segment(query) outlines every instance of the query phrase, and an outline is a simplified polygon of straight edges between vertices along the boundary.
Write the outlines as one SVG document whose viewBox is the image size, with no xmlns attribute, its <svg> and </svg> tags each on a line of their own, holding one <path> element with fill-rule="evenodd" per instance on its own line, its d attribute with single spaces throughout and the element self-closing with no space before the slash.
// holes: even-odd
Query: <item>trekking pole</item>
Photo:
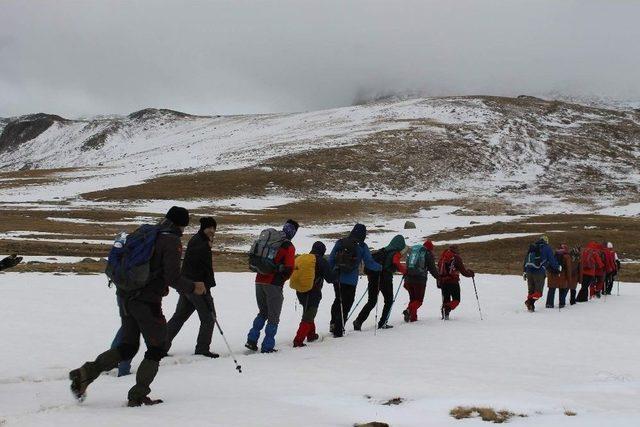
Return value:
<svg viewBox="0 0 640 427">
<path fill-rule="evenodd" d="M 476 298 L 477 300 L 478 307 L 481 320 L 483 320 L 482 312 L 481 311 L 477 289 L 475 282 L 475 278 L 473 276 L 472 278 L 473 284 Z"/>
<path fill-rule="evenodd" d="M 242 373 L 241 365 L 239 365 L 236 359 L 235 355 L 231 349 L 228 342 L 218 321 L 216 316 L 215 323 L 229 351 L 231 357 L 236 366 L 236 370 L 240 373 Z"/>
<path fill-rule="evenodd" d="M 379 281 L 378 279 L 376 298 L 375 314 L 374 335 L 377 335 L 378 323 L 378 304 L 379 300 L 380 286 L 382 275 L 382 271 L 380 271 L 379 276 Z"/>
<path fill-rule="evenodd" d="M 349 322 L 348 321 L 356 310 L 364 298 L 367 293 L 368 293 L 368 289 L 365 289 L 365 290 L 360 298 L 352 309 L 350 313 L 349 313 L 345 322 Z"/>
<path fill-rule="evenodd" d="M 403 283 L 405 279 L 405 276 L 402 276 L 402 278 L 398 287 L 394 295 L 394 297 L 392 301 L 391 306 L 388 313 L 384 323 L 385 324 L 387 323 L 389 318 L 394 304 L 396 300 Z"/>
<path fill-rule="evenodd" d="M 342 290 L 340 278 L 340 270 L 338 270 L 339 279 L 338 280 L 338 295 L 340 303 L 340 307 L 341 331 L 341 335 L 339 336 L 343 336 L 346 335 L 345 321 L 344 316 L 344 309 L 342 295 Z"/>
<path fill-rule="evenodd" d="M 620 296 L 620 280 L 618 276 L 617 283 L 617 296 Z"/>
</svg>

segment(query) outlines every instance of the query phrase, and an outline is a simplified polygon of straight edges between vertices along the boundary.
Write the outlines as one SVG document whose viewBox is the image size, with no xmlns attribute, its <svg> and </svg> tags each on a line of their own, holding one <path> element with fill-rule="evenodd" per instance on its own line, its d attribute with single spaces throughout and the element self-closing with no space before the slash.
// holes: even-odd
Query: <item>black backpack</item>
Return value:
<svg viewBox="0 0 640 427">
<path fill-rule="evenodd" d="M 383 267 L 383 271 L 388 269 L 386 265 L 385 265 L 387 261 L 387 256 L 388 254 L 385 248 L 383 248 L 375 251 L 371 254 L 374 261 L 381 265 Z M 365 273 L 368 274 L 376 274 L 381 273 L 378 271 L 374 271 L 369 269 L 365 267 Z"/>
<path fill-rule="evenodd" d="M 347 237 L 338 241 L 339 250 L 337 250 L 335 257 L 335 267 L 341 272 L 350 272 L 358 268 L 359 264 L 358 251 L 359 241 L 353 237 Z"/>
</svg>

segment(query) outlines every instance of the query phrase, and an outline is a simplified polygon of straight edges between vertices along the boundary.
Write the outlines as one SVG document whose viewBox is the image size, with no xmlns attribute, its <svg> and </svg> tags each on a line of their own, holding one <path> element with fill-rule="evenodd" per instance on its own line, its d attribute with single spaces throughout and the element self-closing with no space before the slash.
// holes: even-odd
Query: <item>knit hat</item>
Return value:
<svg viewBox="0 0 640 427">
<path fill-rule="evenodd" d="M 606 245 L 608 249 L 613 249 L 614 246 L 613 245 L 611 242 L 607 242 L 607 245 Z"/>
<path fill-rule="evenodd" d="M 366 226 L 363 224 L 357 223 L 353 228 L 350 234 L 350 236 L 355 238 L 360 242 L 364 242 L 366 238 L 367 233 Z"/>
<path fill-rule="evenodd" d="M 182 207 L 174 206 L 169 209 L 169 210 L 165 216 L 170 221 L 177 226 L 186 227 L 189 223 L 189 214 L 188 210 Z"/>
<path fill-rule="evenodd" d="M 283 227 L 283 231 L 284 231 L 288 239 L 293 239 L 293 238 L 296 234 L 299 227 L 299 223 L 291 219 L 288 219 L 284 225 Z"/>
<path fill-rule="evenodd" d="M 202 230 L 213 227 L 215 229 L 217 228 L 217 224 L 216 220 L 212 217 L 204 217 L 200 218 L 200 229 Z"/>
<path fill-rule="evenodd" d="M 326 246 L 320 241 L 316 241 L 313 245 L 310 253 L 315 254 L 321 256 L 321 257 L 325 255 L 326 251 Z"/>
<path fill-rule="evenodd" d="M 433 251 L 434 247 L 434 245 L 432 241 L 428 239 L 424 242 L 423 247 L 424 247 L 429 251 Z"/>
</svg>

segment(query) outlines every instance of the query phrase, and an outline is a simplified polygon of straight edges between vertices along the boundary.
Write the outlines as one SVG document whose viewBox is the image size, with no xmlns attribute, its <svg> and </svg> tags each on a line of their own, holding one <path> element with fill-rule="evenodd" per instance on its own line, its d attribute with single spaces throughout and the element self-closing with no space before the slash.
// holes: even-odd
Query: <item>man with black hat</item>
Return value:
<svg viewBox="0 0 640 427">
<path fill-rule="evenodd" d="M 207 292 L 204 282 L 195 282 L 180 275 L 180 265 L 182 246 L 180 238 L 189 221 L 189 213 L 185 208 L 174 206 L 168 212 L 164 220 L 158 225 L 153 254 L 149 262 L 151 279 L 145 287 L 130 294 L 118 289 L 118 296 L 123 302 L 120 311 L 122 334 L 122 340 L 120 345 L 101 354 L 92 362 L 87 362 L 69 373 L 72 394 L 80 401 L 84 400 L 87 388 L 101 373 L 115 368 L 120 361 L 131 359 L 137 352 L 139 345 L 139 337 L 141 333 L 146 343 L 147 350 L 136 374 L 136 383 L 128 392 L 128 406 L 154 405 L 163 401 L 149 399 L 150 386 L 157 373 L 160 361 L 166 354 L 165 350 L 167 333 L 166 322 L 161 305 L 162 298 L 167 295 L 169 285 L 181 292 L 203 295 Z"/>
<path fill-rule="evenodd" d="M 211 217 L 202 217 L 200 221 L 200 229 L 189 241 L 186 250 L 182 267 L 182 275 L 188 279 L 203 282 L 207 288 L 207 293 L 203 295 L 198 295 L 180 292 L 180 296 L 174 314 L 167 324 L 167 339 L 166 348 L 168 352 L 175 337 L 192 314 L 197 311 L 200 321 L 200 327 L 194 354 L 212 358 L 219 358 L 218 353 L 211 353 L 210 348 L 216 315 L 213 299 L 210 291 L 212 287 L 216 286 L 213 268 L 211 249 L 217 226 L 215 219 Z"/>
</svg>

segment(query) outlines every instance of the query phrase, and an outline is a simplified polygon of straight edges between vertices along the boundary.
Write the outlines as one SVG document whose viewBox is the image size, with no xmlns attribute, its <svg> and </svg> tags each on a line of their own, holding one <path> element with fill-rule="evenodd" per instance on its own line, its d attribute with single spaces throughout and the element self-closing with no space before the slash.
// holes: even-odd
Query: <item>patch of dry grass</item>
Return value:
<svg viewBox="0 0 640 427">
<path fill-rule="evenodd" d="M 513 412 L 505 410 L 501 410 L 497 411 L 489 407 L 471 407 L 459 406 L 450 410 L 450 416 L 458 420 L 463 419 L 480 417 L 484 421 L 495 423 L 504 423 L 515 417 L 527 417 L 527 414 L 517 414 Z"/>
</svg>

